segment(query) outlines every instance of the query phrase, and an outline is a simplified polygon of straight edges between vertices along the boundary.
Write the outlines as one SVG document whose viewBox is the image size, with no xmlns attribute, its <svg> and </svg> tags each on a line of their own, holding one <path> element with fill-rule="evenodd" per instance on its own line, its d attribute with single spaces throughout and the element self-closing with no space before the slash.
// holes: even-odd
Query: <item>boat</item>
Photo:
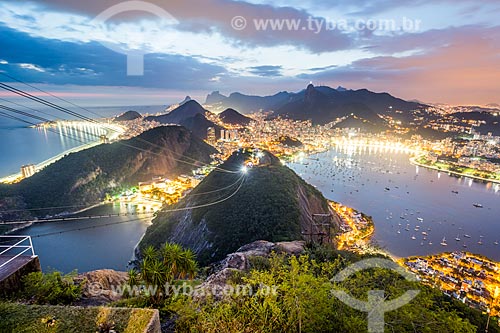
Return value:
<svg viewBox="0 0 500 333">
<path fill-rule="evenodd" d="M 433 245 L 432 241 L 429 241 L 428 245 L 429 243 L 429 245 Z"/>
<path fill-rule="evenodd" d="M 467 234 L 465 234 L 464 237 L 467 238 L 471 238 L 471 236 Z"/>
<path fill-rule="evenodd" d="M 447 245 L 445 237 L 443 237 L 442 242 L 440 244 L 443 246 L 447 246 L 448 244 Z"/>
<path fill-rule="evenodd" d="M 452 193 L 456 194 L 460 193 L 457 191 L 451 191 Z"/>
<path fill-rule="evenodd" d="M 414 236 L 412 236 L 411 239 L 414 240 L 417 238 Z"/>
<path fill-rule="evenodd" d="M 425 231 L 423 231 L 422 234 L 423 235 L 425 236 L 429 234 Z"/>
<path fill-rule="evenodd" d="M 473 206 L 477 208 L 483 208 L 483 205 L 478 203 L 474 203 Z"/>
<path fill-rule="evenodd" d="M 494 245 L 499 245 L 499 243 L 500 242 L 496 241 L 495 240 Z"/>
<path fill-rule="evenodd" d="M 460 241 L 461 239 L 460 240 L 459 235 L 456 235 L 458 236 L 454 239 L 457 241 Z"/>
<path fill-rule="evenodd" d="M 418 217 L 417 220 L 421 222 L 423 222 L 424 219 L 420 217 Z"/>
<path fill-rule="evenodd" d="M 467 248 L 467 246 L 464 242 L 463 247 L 466 248 Z"/>
</svg>

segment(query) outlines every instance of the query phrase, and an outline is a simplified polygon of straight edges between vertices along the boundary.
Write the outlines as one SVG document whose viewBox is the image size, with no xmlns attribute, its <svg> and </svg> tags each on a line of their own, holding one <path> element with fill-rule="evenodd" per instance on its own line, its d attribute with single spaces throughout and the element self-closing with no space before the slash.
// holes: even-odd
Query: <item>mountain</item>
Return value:
<svg viewBox="0 0 500 333">
<path fill-rule="evenodd" d="M 186 96 L 184 100 L 183 101 L 179 103 L 179 107 L 180 106 L 192 100 L 190 96 Z"/>
<path fill-rule="evenodd" d="M 299 93 L 293 101 L 282 106 L 276 111 L 276 115 L 302 120 L 310 119 L 315 124 L 323 124 L 345 117 L 355 119 L 354 123 L 360 124 L 356 127 L 377 128 L 381 129 L 385 127 L 384 120 L 377 114 L 391 114 L 397 111 L 407 111 L 411 117 L 410 111 L 420 109 L 422 105 L 415 103 L 402 100 L 394 97 L 386 93 L 375 93 L 365 89 L 357 90 L 338 90 L 327 87 L 314 87 L 311 83 L 304 92 Z"/>
<path fill-rule="evenodd" d="M 260 110 L 269 111 L 278 111 L 279 114 L 288 114 L 299 118 L 296 119 L 310 119 L 306 115 L 293 109 L 301 109 L 296 105 L 307 98 L 307 95 L 318 93 L 324 95 L 315 107 L 321 107 L 325 109 L 317 112 L 324 114 L 319 116 L 313 109 L 312 118 L 317 119 L 319 123 L 328 122 L 336 118 L 336 114 L 347 115 L 348 113 L 342 111 L 342 108 L 347 107 L 357 112 L 356 105 L 364 104 L 363 109 L 369 109 L 372 115 L 363 115 L 378 123 L 379 119 L 373 117 L 375 113 L 388 114 L 394 117 L 403 120 L 409 120 L 413 118 L 411 111 L 420 109 L 426 105 L 414 102 L 410 102 L 394 97 L 387 93 L 375 93 L 365 89 L 355 90 L 347 89 L 341 86 L 336 89 L 325 86 L 321 86 L 315 87 L 311 84 L 315 91 L 311 91 L 310 87 L 296 93 L 292 93 L 284 91 L 270 96 L 254 96 L 246 95 L 236 92 L 231 94 L 227 97 L 216 92 L 211 93 L 207 97 L 207 108 L 214 112 L 220 112 L 228 108 L 232 108 L 238 110 L 244 114 L 255 112 Z M 406 111 L 405 114 L 396 113 L 396 110 L 402 111 Z"/>
<path fill-rule="evenodd" d="M 218 115 L 220 120 L 225 123 L 227 124 L 236 125 L 246 126 L 253 120 L 241 114 L 237 111 L 233 109 L 229 108 L 224 111 Z"/>
<path fill-rule="evenodd" d="M 202 139 L 207 139 L 207 128 L 211 127 L 215 128 L 216 133 L 216 137 L 220 137 L 220 132 L 222 128 L 206 118 L 203 114 L 198 113 L 194 116 L 183 120 L 180 124 L 188 129 L 196 136 Z"/>
<path fill-rule="evenodd" d="M 158 116 L 150 116 L 145 118 L 146 121 L 156 121 L 162 124 L 180 124 L 187 119 L 193 117 L 197 114 L 201 114 L 204 115 L 207 111 L 199 103 L 194 100 L 189 100 L 183 104 L 166 114 Z"/>
<path fill-rule="evenodd" d="M 286 92 L 280 92 L 271 96 L 256 96 L 246 95 L 236 92 L 231 94 L 227 97 L 219 94 L 215 98 L 211 97 L 215 92 L 207 96 L 207 105 L 210 104 L 210 110 L 214 112 L 219 112 L 229 108 L 238 110 L 244 114 L 252 113 L 261 110 L 273 110 L 290 101 L 290 99 L 294 94 Z M 209 99 L 212 103 L 208 103 Z"/>
<path fill-rule="evenodd" d="M 351 93 L 350 91 L 338 92 L 336 90 L 316 89 L 311 83 L 305 91 L 302 98 L 296 100 L 283 106 L 276 111 L 276 114 L 294 119 L 304 120 L 311 119 L 314 124 L 324 124 L 332 121 L 338 118 L 355 115 L 359 118 L 364 119 L 378 125 L 384 121 L 372 110 L 364 104 L 352 98 L 346 98 L 345 95 Z"/>
<path fill-rule="evenodd" d="M 190 193 L 175 205 L 167 207 L 157 215 L 152 225 L 148 229 L 138 248 L 143 249 L 149 245 L 158 246 L 166 241 L 171 241 L 190 248 L 197 254 L 199 260 L 204 264 L 218 260 L 245 244 L 257 240 L 282 241 L 302 239 L 302 232 L 308 231 L 312 222 L 312 213 L 330 213 L 328 203 L 321 193 L 303 180 L 290 169 L 280 163 L 279 159 L 267 151 L 260 159 L 260 164 L 248 169 L 247 173 L 242 172 L 242 166 L 254 156 L 252 150 L 240 150 L 233 153 L 220 168 L 224 170 L 214 170 Z M 200 207 L 178 211 L 168 211 L 172 209 L 182 209 L 187 207 Z"/>
<path fill-rule="evenodd" d="M 113 121 L 121 122 L 122 121 L 128 121 L 140 118 L 142 118 L 142 115 L 139 113 L 135 111 L 128 111 L 124 113 L 116 117 L 115 117 Z"/>
<path fill-rule="evenodd" d="M 179 126 L 163 126 L 149 130 L 134 138 L 110 144 L 104 144 L 75 153 L 70 154 L 45 168 L 31 177 L 24 180 L 19 183 L 0 188 L 0 206 L 14 197 L 17 201 L 16 206 L 29 209 L 78 205 L 90 205 L 100 201 L 108 194 L 119 193 L 121 189 L 136 185 L 140 181 L 146 181 L 156 176 L 174 177 L 180 174 L 188 173 L 196 167 L 191 164 L 194 160 L 199 161 L 198 165 L 211 162 L 210 156 L 216 150 L 184 128 Z M 52 214 L 62 212 L 62 208 L 52 210 L 44 210 L 43 214 Z"/>
<path fill-rule="evenodd" d="M 214 104 L 222 102 L 223 100 L 227 98 L 227 96 L 221 95 L 219 91 L 215 91 L 207 95 L 206 99 L 205 104 Z"/>
</svg>

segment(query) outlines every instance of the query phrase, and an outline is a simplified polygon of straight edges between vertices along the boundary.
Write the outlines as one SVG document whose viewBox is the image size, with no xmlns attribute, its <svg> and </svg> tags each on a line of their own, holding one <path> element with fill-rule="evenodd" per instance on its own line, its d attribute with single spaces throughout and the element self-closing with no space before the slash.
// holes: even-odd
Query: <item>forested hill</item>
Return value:
<svg viewBox="0 0 500 333">
<path fill-rule="evenodd" d="M 255 152 L 251 150 L 241 150 L 234 153 L 220 168 L 233 172 L 213 171 L 189 194 L 174 206 L 166 207 L 157 217 L 147 231 L 139 247 L 144 248 L 149 245 L 158 246 L 166 241 L 172 241 L 193 249 L 202 263 L 206 264 L 222 258 L 244 244 L 257 240 L 280 241 L 302 239 L 302 233 L 310 227 L 312 214 L 329 212 L 328 204 L 322 194 L 281 163 L 275 156 L 267 152 L 263 152 L 258 165 L 248 169 L 246 173 L 241 171 L 244 164 L 251 160 L 255 160 Z M 173 212 L 168 210 L 204 205 L 204 207 Z"/>
<path fill-rule="evenodd" d="M 65 206 L 94 204 L 104 198 L 107 193 L 114 193 L 127 186 L 135 185 L 140 181 L 146 181 L 156 176 L 174 176 L 188 172 L 197 167 L 193 164 L 193 159 L 205 163 L 210 163 L 210 155 L 214 153 L 215 149 L 193 135 L 186 129 L 180 126 L 167 126 L 155 128 L 143 133 L 137 137 L 124 141 L 108 144 L 104 144 L 75 153 L 71 153 L 60 160 L 48 166 L 41 171 L 17 184 L 0 187 L 0 204 L 1 210 L 15 209 L 30 209 Z M 59 213 L 65 209 L 52 209 L 38 212 L 34 211 L 35 215 Z M 190 161 L 185 164 L 181 161 Z"/>
</svg>

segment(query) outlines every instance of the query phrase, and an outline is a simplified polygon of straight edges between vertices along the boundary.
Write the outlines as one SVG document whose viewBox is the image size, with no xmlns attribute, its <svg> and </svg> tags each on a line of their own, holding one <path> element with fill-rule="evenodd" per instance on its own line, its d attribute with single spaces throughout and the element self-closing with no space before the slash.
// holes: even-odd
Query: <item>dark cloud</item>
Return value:
<svg viewBox="0 0 500 333">
<path fill-rule="evenodd" d="M 281 66 L 262 65 L 264 66 L 259 66 L 251 67 L 247 70 L 251 73 L 259 76 L 268 77 L 273 77 L 282 76 L 282 66 Z"/>
<path fill-rule="evenodd" d="M 145 75 L 136 77 L 126 75 L 126 56 L 112 51 L 95 42 L 87 43 L 78 43 L 66 42 L 50 39 L 36 38 L 0 25 L 0 59 L 7 61 L 9 64 L 0 65 L 0 70 L 4 70 L 14 76 L 32 82 L 56 84 L 99 85 L 120 86 L 137 86 L 149 88 L 193 89 L 210 88 L 213 83 L 209 80 L 216 76 L 224 75 L 227 71 L 219 66 L 202 63 L 193 58 L 184 56 L 163 54 L 146 54 L 144 63 Z M 36 66 L 39 70 L 35 70 L 30 64 Z"/>
</svg>

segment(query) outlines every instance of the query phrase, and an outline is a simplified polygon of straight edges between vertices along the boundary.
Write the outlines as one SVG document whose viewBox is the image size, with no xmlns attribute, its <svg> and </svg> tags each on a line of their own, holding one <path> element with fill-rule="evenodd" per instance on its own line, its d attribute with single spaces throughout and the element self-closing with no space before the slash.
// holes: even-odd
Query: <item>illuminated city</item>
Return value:
<svg viewBox="0 0 500 333">
<path fill-rule="evenodd" d="M 500 333 L 500 30 L 498 1 L 450 0 L 420 1 L 367 0 L 349 1 L 189 0 L 178 1 L 66 0 L 0 1 L 0 328 L 0 332 L 89 333 L 275 333 L 357 332 L 380 333 Z"/>
</svg>

